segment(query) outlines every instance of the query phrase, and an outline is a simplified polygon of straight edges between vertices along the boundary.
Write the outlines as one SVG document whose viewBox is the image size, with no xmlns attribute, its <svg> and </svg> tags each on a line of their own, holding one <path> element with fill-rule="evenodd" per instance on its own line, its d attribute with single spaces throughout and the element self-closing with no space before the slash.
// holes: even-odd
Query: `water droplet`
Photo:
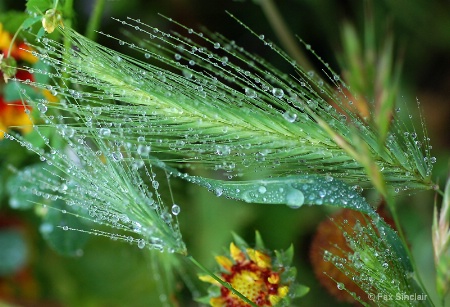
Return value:
<svg viewBox="0 0 450 307">
<path fill-rule="evenodd" d="M 281 99 L 284 95 L 284 91 L 282 89 L 278 88 L 273 88 L 272 91 L 273 95 L 276 97 Z"/>
<path fill-rule="evenodd" d="M 148 156 L 151 150 L 151 146 L 147 145 L 145 145 L 139 144 L 137 149 L 137 153 L 142 156 Z"/>
<path fill-rule="evenodd" d="M 430 160 L 431 163 L 436 163 L 437 160 L 436 157 L 431 157 Z"/>
<path fill-rule="evenodd" d="M 98 116 L 102 113 L 102 109 L 99 107 L 93 107 L 92 110 L 92 112 L 94 116 Z"/>
<path fill-rule="evenodd" d="M 152 183 L 152 185 L 154 189 L 158 189 L 159 185 L 159 182 L 155 180 L 153 180 Z"/>
<path fill-rule="evenodd" d="M 245 88 L 245 95 L 250 98 L 256 98 L 257 96 L 256 91 L 250 88 Z"/>
<path fill-rule="evenodd" d="M 283 113 L 283 118 L 289 122 L 295 122 L 295 121 L 297 118 L 297 114 L 290 111 L 287 111 Z"/>
<path fill-rule="evenodd" d="M 149 53 L 145 53 L 144 55 L 146 59 L 149 59 L 151 56 L 151 54 Z"/>
<path fill-rule="evenodd" d="M 223 193 L 223 189 L 221 188 L 216 188 L 214 191 L 214 192 L 216 195 L 216 196 L 220 197 Z"/>
<path fill-rule="evenodd" d="M 100 128 L 99 131 L 99 135 L 102 137 L 107 137 L 111 135 L 111 130 L 108 128 Z"/>
<path fill-rule="evenodd" d="M 258 188 L 258 192 L 262 194 L 266 193 L 267 189 L 265 186 L 261 186 Z"/>
<path fill-rule="evenodd" d="M 323 255 L 323 259 L 326 263 L 327 262 L 331 261 L 332 255 L 332 253 L 327 250 L 325 250 Z"/>
<path fill-rule="evenodd" d="M 345 289 L 345 285 L 342 283 L 337 283 L 337 287 L 340 291 L 341 290 Z"/>
<path fill-rule="evenodd" d="M 180 213 L 181 209 L 180 206 L 176 205 L 178 204 L 173 204 L 171 210 L 172 214 L 176 216 Z"/>
<path fill-rule="evenodd" d="M 114 162 L 121 162 L 119 161 L 123 160 L 123 156 L 121 152 L 119 151 L 117 152 L 113 152 L 111 155 L 112 158 Z"/>
<path fill-rule="evenodd" d="M 38 103 L 37 106 L 38 110 L 42 113 L 46 113 L 48 109 L 46 105 L 42 103 Z"/>
<path fill-rule="evenodd" d="M 138 248 L 143 249 L 144 248 L 146 244 L 144 240 L 142 239 L 140 240 L 138 240 Z"/>
<path fill-rule="evenodd" d="M 190 79 L 194 76 L 193 75 L 190 71 L 186 70 L 183 70 L 183 76 L 189 79 Z"/>
<path fill-rule="evenodd" d="M 214 49 L 219 49 L 220 47 L 220 43 L 216 42 L 214 45 Z"/>
<path fill-rule="evenodd" d="M 65 231 L 67 231 L 69 229 L 68 226 L 64 226 L 61 228 Z"/>
<path fill-rule="evenodd" d="M 298 208 L 302 206 L 304 202 L 304 195 L 301 191 L 292 188 L 292 189 L 289 190 L 286 195 L 286 205 L 294 209 Z"/>
</svg>

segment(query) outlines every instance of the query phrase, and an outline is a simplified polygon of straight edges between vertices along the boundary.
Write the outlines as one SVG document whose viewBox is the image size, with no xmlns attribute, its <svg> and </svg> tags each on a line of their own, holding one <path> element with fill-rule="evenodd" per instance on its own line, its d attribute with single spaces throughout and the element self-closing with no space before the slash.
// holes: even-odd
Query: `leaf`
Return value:
<svg viewBox="0 0 450 307">
<path fill-rule="evenodd" d="M 42 27 L 41 27 L 37 34 L 37 37 L 38 39 L 44 36 L 45 32 L 45 29 Z"/>
<path fill-rule="evenodd" d="M 35 16 L 37 17 L 32 17 L 28 18 L 23 22 L 22 27 L 26 29 L 26 28 L 30 27 L 41 20 L 41 17 L 39 16 Z"/>
<path fill-rule="evenodd" d="M 14 33 L 20 26 L 29 16 L 29 15 L 21 11 L 13 11 L 11 10 L 0 14 L 0 22 L 3 26 L 3 30 L 8 32 L 10 33 Z"/>
<path fill-rule="evenodd" d="M 246 250 L 244 249 L 248 248 L 248 245 L 246 241 L 238 235 L 236 233 L 232 232 L 232 234 L 234 242 L 241 250 Z"/>
<path fill-rule="evenodd" d="M 26 4 L 26 10 L 30 12 L 39 13 L 45 12 L 48 8 L 49 9 L 53 7 L 53 1 L 49 0 L 28 0 Z"/>
<path fill-rule="evenodd" d="M 34 204 L 42 201 L 42 197 L 38 196 L 33 193 L 33 189 L 31 188 L 29 183 L 32 178 L 38 177 L 38 174 L 42 174 L 44 172 L 43 163 L 38 163 L 25 168 L 20 172 L 10 178 L 7 183 L 6 186 L 7 193 L 10 195 L 9 199 L 9 203 L 10 207 L 15 209 L 26 210 L 32 208 Z"/>
<path fill-rule="evenodd" d="M 306 175 L 299 175 L 276 178 L 271 178 L 259 180 L 243 181 L 225 181 L 192 176 L 183 176 L 187 180 L 207 188 L 218 196 L 223 196 L 251 203 L 274 204 L 284 204 L 292 208 L 300 208 L 303 204 L 314 205 L 327 205 L 344 208 L 350 208 L 371 215 L 375 213 L 371 206 L 370 206 L 356 189 L 350 187 L 343 182 L 330 176 Z"/>
<path fill-rule="evenodd" d="M 25 91 L 26 95 L 30 97 L 36 98 L 41 97 L 31 86 L 26 84 L 14 82 L 9 82 L 3 87 L 4 93 L 4 100 L 7 102 L 11 102 L 15 101 L 22 100 L 22 95 L 21 91 Z"/>
<path fill-rule="evenodd" d="M 256 231 L 255 234 L 255 248 L 258 250 L 263 250 L 265 249 L 265 245 L 263 240 L 259 231 Z"/>
<path fill-rule="evenodd" d="M 50 66 L 43 62 L 45 61 L 39 60 L 41 61 L 37 61 L 33 66 L 33 69 L 34 67 L 35 71 L 39 71 L 42 73 L 34 73 L 35 81 L 42 84 L 49 84 L 49 76 L 48 72 L 50 71 Z"/>
<path fill-rule="evenodd" d="M 205 297 L 195 298 L 195 301 L 199 303 L 209 305 L 210 303 L 210 299 L 212 299 L 208 296 L 203 296 Z"/>
<path fill-rule="evenodd" d="M 79 216 L 71 214 L 69 211 L 63 211 L 68 209 L 66 203 L 60 200 L 57 200 L 52 203 L 52 207 L 48 210 L 43 219 L 43 223 L 41 224 L 40 231 L 45 239 L 54 250 L 63 255 L 70 256 L 75 256 L 78 254 L 79 250 L 83 248 L 88 240 L 89 234 L 78 231 L 76 230 L 82 230 L 86 228 L 86 225 L 82 221 Z"/>
<path fill-rule="evenodd" d="M 297 298 L 304 296 L 309 292 L 310 288 L 306 286 L 302 285 L 293 285 L 291 289 L 290 290 L 293 296 Z"/>
</svg>

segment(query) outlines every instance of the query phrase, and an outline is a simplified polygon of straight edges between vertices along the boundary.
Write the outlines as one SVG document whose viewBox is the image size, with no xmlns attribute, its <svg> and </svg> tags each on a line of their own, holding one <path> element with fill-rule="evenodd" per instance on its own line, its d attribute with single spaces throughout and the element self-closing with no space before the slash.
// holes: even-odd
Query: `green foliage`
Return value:
<svg viewBox="0 0 450 307">
<path fill-rule="evenodd" d="M 5 277 L 20 270 L 26 261 L 26 243 L 23 234 L 18 231 L 14 229 L 0 231 L 0 276 Z"/>
<path fill-rule="evenodd" d="M 90 237 L 89 233 L 83 233 L 79 231 L 73 231 L 75 230 L 86 229 L 87 227 L 86 223 L 78 215 L 67 214 L 68 206 L 60 200 L 52 202 L 52 207 L 44 210 L 42 223 L 40 227 L 40 231 L 45 239 L 53 249 L 62 255 L 69 256 L 73 256 L 80 255 L 85 245 Z M 69 224 L 71 230 L 69 232 Z"/>
<path fill-rule="evenodd" d="M 23 29 L 39 22 L 45 12 L 46 31 L 50 32 L 67 19 L 66 28 L 60 29 L 64 42 L 45 36 L 41 27 L 34 47 L 38 50 L 40 61 L 28 70 L 36 76 L 33 82 L 11 83 L 4 87 L 5 98 L 11 100 L 22 99 L 34 107 L 34 115 L 39 115 L 34 132 L 24 137 L 14 134 L 5 136 L 39 155 L 42 162 L 35 171 L 24 169 L 8 181 L 11 206 L 25 209 L 36 203 L 44 220 L 40 230 L 45 238 L 59 253 L 77 256 L 91 234 L 122 240 L 142 248 L 167 252 L 154 257 L 165 277 L 164 292 L 174 293 L 172 269 L 183 267 L 173 254 L 188 255 L 178 224 L 180 206 L 174 203 L 170 179 L 173 175 L 207 189 L 216 195 L 250 203 L 281 204 L 297 209 L 304 204 L 347 208 L 369 214 L 374 224 L 355 230 L 357 234 L 348 237 L 347 243 L 353 250 L 348 262 L 354 272 L 373 278 L 368 287 L 361 287 L 368 293 L 418 293 L 424 291 L 411 277 L 414 269 L 401 230 L 399 235 L 379 217 L 361 194 L 363 187 L 374 187 L 389 201 L 390 209 L 395 210 L 391 192 L 432 189 L 431 171 L 435 161 L 424 125 L 422 137 L 394 112 L 399 76 L 399 65 L 393 66 L 393 39 L 387 39 L 383 48 L 376 49 L 373 25 L 367 24 L 365 45 L 361 44 L 353 27 L 346 24 L 343 29 L 345 71 L 341 77 L 317 56 L 324 66 L 321 76 L 303 64 L 302 67 L 262 35 L 253 34 L 255 42 L 284 61 L 290 72 L 284 73 L 264 59 L 245 50 L 234 41 L 208 31 L 198 32 L 178 24 L 178 32 L 164 32 L 131 18 L 118 22 L 137 31 L 133 42 L 125 42 L 108 34 L 98 33 L 120 46 L 129 47 L 138 57 L 128 56 L 94 42 L 70 28 L 70 12 L 57 1 L 29 0 L 26 9 L 35 14 L 21 23 Z M 448 277 L 445 273 L 447 257 L 442 256 L 437 263 L 438 281 L 441 297 L 447 290 Z M 90 23 L 87 36 L 93 38 L 101 16 L 103 0 Z M 288 250 L 275 253 L 277 263 L 292 264 L 293 245 Z M 218 228 L 222 234 L 224 225 L 239 225 L 237 216 L 223 215 Z M 160 186 L 167 180 L 172 207 L 167 206 Z M 310 289 L 305 286 L 293 286 L 292 293 L 296 298 L 305 295 Z M 61 100 L 57 103 L 47 101 L 40 90 L 48 90 Z M 294 279 L 297 269 L 290 267 L 283 274 L 283 278 Z M 256 233 L 256 248 L 265 249 L 261 236 Z M 248 245 L 235 234 L 235 241 L 241 248 Z M 337 267 L 348 260 L 335 258 L 331 259 Z M 90 222 L 98 223 L 102 229 L 92 229 Z M 110 226 L 115 233 L 104 231 L 103 226 Z M 304 47 L 315 55 L 307 43 Z M 200 268 L 200 264 L 188 256 Z"/>
<path fill-rule="evenodd" d="M 28 0 L 26 4 L 26 7 L 27 11 L 39 14 L 41 14 L 47 10 L 53 7 L 55 2 L 57 3 L 59 1 L 47 0 Z"/>
</svg>

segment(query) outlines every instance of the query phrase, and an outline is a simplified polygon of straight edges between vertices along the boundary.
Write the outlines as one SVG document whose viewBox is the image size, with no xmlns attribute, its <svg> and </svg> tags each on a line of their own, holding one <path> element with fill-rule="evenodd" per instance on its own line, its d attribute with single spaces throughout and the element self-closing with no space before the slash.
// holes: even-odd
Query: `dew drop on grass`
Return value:
<svg viewBox="0 0 450 307">
<path fill-rule="evenodd" d="M 153 180 L 152 183 L 152 185 L 154 189 L 158 189 L 159 187 L 159 182 L 155 180 Z"/>
<path fill-rule="evenodd" d="M 294 123 L 297 118 L 297 114 L 294 113 L 289 111 L 287 111 L 283 113 L 283 118 L 289 122 Z"/>
<path fill-rule="evenodd" d="M 221 188 L 216 188 L 214 191 L 215 195 L 219 197 L 223 194 L 223 189 Z"/>
<path fill-rule="evenodd" d="M 41 103 L 37 104 L 37 106 L 38 110 L 42 113 L 46 113 L 48 109 L 46 105 L 42 103 Z"/>
<path fill-rule="evenodd" d="M 304 204 L 304 199 L 305 201 L 304 195 L 301 191 L 292 188 L 292 189 L 289 190 L 286 195 L 286 205 L 290 207 L 291 208 L 296 209 L 300 207 Z"/>
<path fill-rule="evenodd" d="M 121 152 L 117 151 L 118 152 L 113 152 L 111 155 L 112 158 L 114 162 L 121 162 L 119 161 L 123 160 L 123 156 Z"/>
<path fill-rule="evenodd" d="M 99 107 L 93 107 L 92 110 L 92 112 L 94 116 L 98 116 L 102 113 L 102 109 Z"/>
<path fill-rule="evenodd" d="M 247 97 L 252 98 L 256 98 L 257 96 L 256 91 L 250 88 L 245 88 L 245 93 Z"/>
<path fill-rule="evenodd" d="M 282 99 L 284 95 L 284 91 L 282 89 L 278 88 L 273 88 L 272 90 L 272 94 L 276 97 L 281 99 L 281 97 Z"/>
<path fill-rule="evenodd" d="M 144 248 L 146 244 L 144 240 L 143 241 L 142 239 L 138 241 L 138 248 L 143 249 Z"/>
<path fill-rule="evenodd" d="M 100 136 L 103 137 L 107 137 L 111 135 L 111 130 L 108 128 L 100 128 L 99 133 Z"/>
<path fill-rule="evenodd" d="M 151 147 L 147 145 L 145 145 L 139 144 L 137 149 L 137 153 L 142 156 L 148 156 L 151 150 Z"/>
<path fill-rule="evenodd" d="M 345 285 L 342 283 L 337 283 L 337 287 L 340 291 L 341 290 L 345 289 Z"/>
<path fill-rule="evenodd" d="M 173 204 L 171 210 L 171 211 L 173 215 L 177 216 L 180 212 L 181 211 L 180 206 L 176 205 L 178 204 Z"/>
<path fill-rule="evenodd" d="M 258 192 L 262 194 L 266 193 L 267 189 L 265 186 L 261 186 L 258 188 Z"/>
</svg>

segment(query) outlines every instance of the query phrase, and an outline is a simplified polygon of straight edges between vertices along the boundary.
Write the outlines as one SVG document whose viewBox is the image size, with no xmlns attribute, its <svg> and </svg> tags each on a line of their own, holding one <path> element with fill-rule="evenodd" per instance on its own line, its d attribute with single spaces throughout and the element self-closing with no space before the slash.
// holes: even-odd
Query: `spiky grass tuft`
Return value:
<svg viewBox="0 0 450 307">
<path fill-rule="evenodd" d="M 57 85 L 32 84 L 38 87 L 52 88 L 54 94 L 65 98 L 65 104 L 47 106 L 57 112 L 64 112 L 70 119 L 67 124 L 84 138 L 101 137 L 107 140 L 131 144 L 131 155 L 135 156 L 139 148 L 151 147 L 152 153 L 173 164 L 189 166 L 205 165 L 213 169 L 225 171 L 230 178 L 251 172 L 261 173 L 270 167 L 275 176 L 316 173 L 336 176 L 350 184 L 367 186 L 371 180 L 367 174 L 370 167 L 378 169 L 388 186 L 398 190 L 433 187 L 430 178 L 433 159 L 430 155 L 427 137 L 420 143 L 416 132 L 409 132 L 404 123 L 396 119 L 385 143 L 379 147 L 377 130 L 359 116 L 357 108 L 352 107 L 351 96 L 345 94 L 350 90 L 326 64 L 324 72 L 329 78 L 325 81 L 312 71 L 306 72 L 271 43 L 260 36 L 260 41 L 291 64 L 293 74 L 289 75 L 280 71 L 260 57 L 250 54 L 241 47 L 217 34 L 206 35 L 181 27 L 188 34 L 164 33 L 137 20 L 130 19 L 120 23 L 132 27 L 147 37 L 135 44 L 117 40 L 119 45 L 127 45 L 147 58 L 152 58 L 163 64 L 172 67 L 172 71 L 124 55 L 95 43 L 70 29 L 64 29 L 63 33 L 73 46 L 69 51 L 56 42 L 43 37 L 39 56 L 53 68 L 51 76 L 57 80 Z M 194 43 L 188 35 L 203 40 L 204 46 Z M 331 104 L 346 108 L 338 111 Z"/>
</svg>

